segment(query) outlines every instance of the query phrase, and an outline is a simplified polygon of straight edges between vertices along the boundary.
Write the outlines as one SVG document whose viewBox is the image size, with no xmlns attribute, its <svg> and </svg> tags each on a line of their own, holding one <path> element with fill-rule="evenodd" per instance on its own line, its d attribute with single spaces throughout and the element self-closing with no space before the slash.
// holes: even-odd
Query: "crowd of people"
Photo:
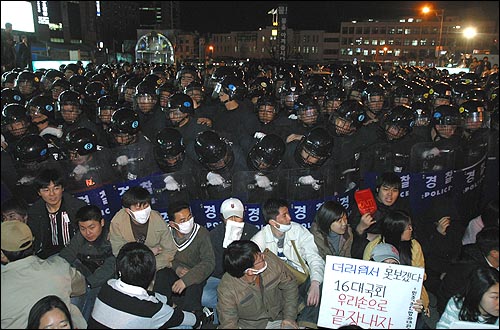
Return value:
<svg viewBox="0 0 500 330">
<path fill-rule="evenodd" d="M 498 71 L 484 76 L 473 72 L 453 74 L 436 68 L 396 67 L 386 73 L 381 66 L 349 63 L 321 66 L 250 62 L 239 65 L 208 66 L 203 70 L 188 64 L 177 67 L 156 63 L 82 64 L 77 62 L 54 69 L 32 71 L 15 68 L 2 74 L 2 284 L 2 328 L 88 328 L 317 328 L 327 255 L 407 265 L 426 269 L 421 296 L 414 300 L 418 328 L 449 328 L 455 320 L 498 325 L 498 216 Z M 402 173 L 438 172 L 468 168 L 482 162 L 480 185 L 457 195 L 437 195 L 426 209 L 416 212 L 400 195 L 403 189 Z M 110 184 L 132 181 L 157 174 L 162 176 L 164 187 L 158 191 L 134 184 L 120 194 L 122 208 L 105 221 L 102 209 L 72 195 Z M 323 201 L 309 222 L 310 228 L 294 220 L 290 200 L 315 200 L 367 188 L 372 190 L 376 211 L 367 212 L 356 204 L 350 210 L 338 200 Z M 220 224 L 208 231 L 194 216 L 192 200 L 220 200 Z M 264 225 L 260 228 L 248 222 L 244 203 L 259 203 Z M 165 216 L 153 208 L 161 196 L 168 195 Z M 377 173 L 373 188 L 364 181 L 367 173 Z"/>
</svg>

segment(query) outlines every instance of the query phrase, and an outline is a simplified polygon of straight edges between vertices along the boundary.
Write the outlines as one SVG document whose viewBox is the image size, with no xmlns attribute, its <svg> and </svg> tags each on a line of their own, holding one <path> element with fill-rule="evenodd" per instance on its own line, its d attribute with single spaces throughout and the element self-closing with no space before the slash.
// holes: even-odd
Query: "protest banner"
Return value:
<svg viewBox="0 0 500 330">
<path fill-rule="evenodd" d="M 420 297 L 424 274 L 423 268 L 355 259 L 335 256 L 327 256 L 326 260 L 322 296 L 318 322 L 318 326 L 335 329 L 341 326 L 355 324 L 363 328 L 378 329 L 414 329 L 418 313 L 413 308 L 414 301 Z"/>
</svg>

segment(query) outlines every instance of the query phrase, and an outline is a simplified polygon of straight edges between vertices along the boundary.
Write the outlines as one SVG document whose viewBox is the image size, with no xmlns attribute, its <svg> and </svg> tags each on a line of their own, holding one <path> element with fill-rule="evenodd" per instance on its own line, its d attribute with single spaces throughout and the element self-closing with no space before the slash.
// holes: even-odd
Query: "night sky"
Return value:
<svg viewBox="0 0 500 330">
<path fill-rule="evenodd" d="M 371 18 L 378 19 L 398 18 L 408 16 L 416 17 L 420 15 L 419 9 L 426 4 L 433 4 L 436 9 L 445 9 L 445 15 L 458 15 L 472 19 L 479 19 L 484 16 L 494 20 L 498 20 L 498 1 L 479 2 L 475 1 L 437 1 L 433 2 L 417 1 L 288 1 L 288 13 L 289 27 L 295 29 L 319 29 L 329 31 L 338 31 L 341 21 L 359 20 Z M 236 31 L 256 31 L 259 27 L 271 26 L 272 16 L 266 13 L 270 10 L 277 7 L 280 1 L 181 1 L 181 29 L 188 31 L 208 32 L 217 33 Z"/>
</svg>

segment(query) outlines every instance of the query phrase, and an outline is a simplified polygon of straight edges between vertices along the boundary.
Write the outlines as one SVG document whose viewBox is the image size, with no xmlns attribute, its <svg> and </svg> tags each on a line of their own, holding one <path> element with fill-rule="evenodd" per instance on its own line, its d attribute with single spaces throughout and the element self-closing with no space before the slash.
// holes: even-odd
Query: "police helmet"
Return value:
<svg viewBox="0 0 500 330">
<path fill-rule="evenodd" d="M 274 134 L 267 134 L 252 147 L 249 152 L 247 158 L 247 164 L 250 169 L 263 172 L 269 172 L 277 168 L 282 162 L 286 147 L 286 145 L 282 138 Z"/>
<path fill-rule="evenodd" d="M 97 149 L 97 137 L 95 133 L 91 130 L 83 127 L 79 127 L 67 133 L 64 140 L 65 145 L 68 150 L 77 152 L 81 156 L 89 154 L 95 152 Z"/>
</svg>

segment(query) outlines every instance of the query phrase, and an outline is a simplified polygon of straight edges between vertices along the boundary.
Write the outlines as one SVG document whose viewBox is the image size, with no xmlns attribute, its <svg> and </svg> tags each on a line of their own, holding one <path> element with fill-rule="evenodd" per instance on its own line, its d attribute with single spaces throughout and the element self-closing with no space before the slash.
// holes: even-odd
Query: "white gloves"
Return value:
<svg viewBox="0 0 500 330">
<path fill-rule="evenodd" d="M 263 175 L 256 174 L 255 177 L 256 182 L 258 186 L 259 187 L 264 189 L 267 191 L 272 191 L 272 189 L 271 182 L 267 176 Z"/>
<path fill-rule="evenodd" d="M 126 155 L 122 155 L 116 158 L 116 163 L 120 166 L 126 166 L 128 163 L 128 157 Z"/>
<path fill-rule="evenodd" d="M 295 120 L 299 119 L 297 118 L 299 117 L 295 114 L 291 114 L 287 117 L 290 119 Z"/>
<path fill-rule="evenodd" d="M 89 171 L 89 168 L 86 166 L 81 165 L 77 165 L 73 170 L 73 173 L 76 175 L 81 176 L 85 174 Z"/>
<path fill-rule="evenodd" d="M 440 150 L 438 148 L 434 147 L 432 149 L 424 151 L 422 154 L 422 158 L 424 159 L 433 158 L 439 155 L 440 154 Z"/>
<path fill-rule="evenodd" d="M 23 176 L 22 178 L 18 180 L 18 184 L 19 183 L 23 185 L 30 184 L 34 179 L 34 177 L 28 176 Z"/>
<path fill-rule="evenodd" d="M 310 185 L 312 186 L 314 190 L 319 190 L 321 186 L 319 183 L 319 180 L 314 179 L 311 175 L 307 175 L 309 176 L 303 176 L 298 179 L 298 182 L 303 185 Z"/>
<path fill-rule="evenodd" d="M 262 132 L 257 132 L 254 134 L 254 138 L 257 139 L 261 140 L 262 138 L 266 136 L 266 134 Z"/>
<path fill-rule="evenodd" d="M 180 188 L 178 183 L 173 177 L 169 175 L 164 178 L 165 188 L 166 189 L 169 191 L 176 191 L 174 190 L 180 191 Z"/>
<path fill-rule="evenodd" d="M 225 179 L 220 175 L 216 173 L 212 172 L 209 172 L 206 177 L 209 184 L 215 186 L 222 185 L 225 183 Z"/>
<path fill-rule="evenodd" d="M 63 136 L 63 132 L 61 129 L 53 127 L 47 127 L 41 131 L 39 135 L 43 137 L 44 135 L 48 134 L 58 137 L 56 138 L 60 138 Z"/>
</svg>

